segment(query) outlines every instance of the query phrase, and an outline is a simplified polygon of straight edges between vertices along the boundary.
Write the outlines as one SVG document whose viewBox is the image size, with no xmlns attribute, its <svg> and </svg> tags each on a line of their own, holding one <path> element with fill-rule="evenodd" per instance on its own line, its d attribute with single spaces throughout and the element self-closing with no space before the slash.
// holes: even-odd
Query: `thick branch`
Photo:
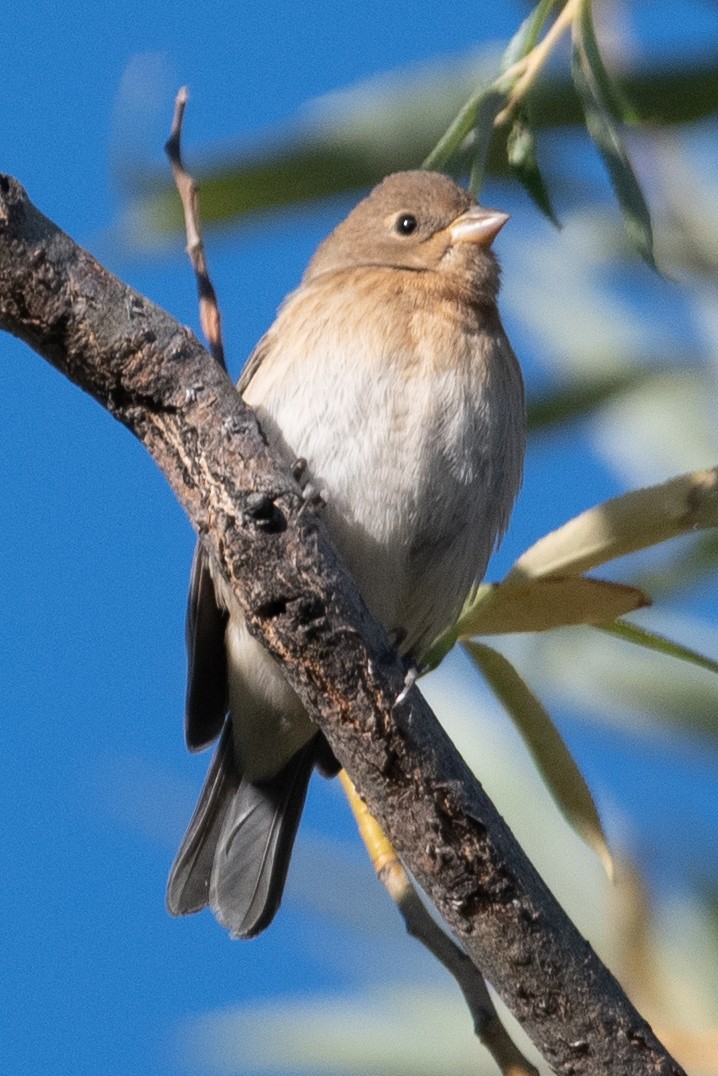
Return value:
<svg viewBox="0 0 718 1076">
<path fill-rule="evenodd" d="M 124 423 L 148 448 L 233 587 L 250 627 L 285 665 L 289 679 L 328 738 L 335 753 L 406 863 L 474 960 L 502 996 L 558 1074 L 677 1074 L 681 1073 L 546 888 L 416 689 L 398 706 L 392 706 L 403 687 L 403 670 L 381 630 L 373 623 L 317 521 L 302 505 L 298 489 L 270 458 L 252 413 L 245 407 L 226 376 L 188 330 L 112 276 L 33 207 L 16 181 L 0 176 L 0 326 L 23 339 Z"/>
</svg>

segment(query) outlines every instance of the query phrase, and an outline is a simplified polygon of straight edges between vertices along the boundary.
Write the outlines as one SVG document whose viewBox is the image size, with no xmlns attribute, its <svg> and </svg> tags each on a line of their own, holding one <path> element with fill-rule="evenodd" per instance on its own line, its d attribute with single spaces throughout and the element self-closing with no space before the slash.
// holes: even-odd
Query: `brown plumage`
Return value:
<svg viewBox="0 0 718 1076">
<path fill-rule="evenodd" d="M 439 633 L 454 620 L 471 585 L 483 576 L 490 554 L 505 529 L 520 482 L 524 447 L 524 401 L 521 374 L 498 315 L 499 267 L 490 245 L 508 217 L 476 206 L 471 196 L 444 175 L 409 171 L 388 177 L 320 244 L 297 290 L 288 297 L 246 366 L 237 388 L 256 413 L 268 439 L 287 464 L 305 458 L 312 484 L 326 493 L 325 523 L 372 613 L 401 643 L 402 652 L 416 662 Z M 169 878 L 168 905 L 172 914 L 184 914 L 208 905 L 234 936 L 249 937 L 268 925 L 278 906 L 309 778 L 315 764 L 331 773 L 332 755 L 275 662 L 250 635 L 227 587 L 198 547 L 192 574 L 188 615 L 189 676 L 186 723 L 188 745 L 195 750 L 223 733 L 203 793 Z"/>
</svg>

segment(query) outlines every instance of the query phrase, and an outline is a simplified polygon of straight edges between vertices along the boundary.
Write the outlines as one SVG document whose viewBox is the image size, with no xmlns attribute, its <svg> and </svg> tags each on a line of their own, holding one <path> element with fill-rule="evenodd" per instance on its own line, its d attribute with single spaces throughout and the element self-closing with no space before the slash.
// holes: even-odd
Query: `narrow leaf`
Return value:
<svg viewBox="0 0 718 1076">
<path fill-rule="evenodd" d="M 502 74 L 530 52 L 537 42 L 547 19 L 557 0 L 541 0 L 522 23 L 510 41 L 503 55 L 500 69 Z"/>
<path fill-rule="evenodd" d="M 537 432 L 571 420 L 584 417 L 599 407 L 626 392 L 639 387 L 656 377 L 655 369 L 635 367 L 611 370 L 567 383 L 538 395 L 532 395 L 528 401 L 527 424 L 529 432 Z M 684 359 L 688 365 L 691 359 Z"/>
<path fill-rule="evenodd" d="M 487 86 L 477 94 L 473 95 L 460 111 L 436 145 L 423 161 L 421 168 L 429 170 L 443 170 L 448 162 L 460 149 L 463 143 L 476 124 L 480 109 L 485 98 L 491 91 L 491 87 Z"/>
<path fill-rule="evenodd" d="M 549 714 L 507 659 L 492 648 L 473 642 L 465 642 L 464 648 L 509 714 L 532 756 L 546 786 L 565 818 L 581 838 L 598 854 L 609 878 L 613 879 L 614 866 L 594 800 L 578 767 Z"/>
<path fill-rule="evenodd" d="M 649 211 L 639 184 L 631 165 L 609 107 L 604 99 L 600 77 L 591 65 L 591 58 L 582 33 L 582 19 L 577 19 L 573 25 L 574 34 L 573 43 L 572 72 L 574 83 L 584 109 L 587 130 L 604 161 L 621 208 L 627 232 L 641 255 L 648 264 L 655 268 L 652 230 Z M 583 0 L 582 9 L 587 6 L 589 0 Z"/>
<path fill-rule="evenodd" d="M 718 527 L 718 467 L 686 474 L 659 485 L 632 492 L 608 501 L 579 515 L 557 530 L 545 536 L 520 557 L 506 578 L 505 582 L 553 575 L 580 574 L 610 560 L 702 528 Z"/>
<path fill-rule="evenodd" d="M 421 664 L 421 674 L 423 675 L 437 668 L 454 646 L 458 639 L 456 627 L 453 627 L 443 632 L 432 644 L 428 652 L 422 657 Z"/>
<path fill-rule="evenodd" d="M 692 541 L 688 548 L 679 547 L 667 565 L 646 570 L 640 573 L 640 586 L 655 599 L 659 596 L 677 594 L 697 585 L 701 585 L 707 576 L 713 576 L 718 566 L 718 530 L 713 530 Z"/>
<path fill-rule="evenodd" d="M 525 115 L 520 113 L 513 122 L 507 141 L 507 154 L 510 167 L 537 207 L 556 227 L 560 229 L 560 223 L 554 211 L 546 185 L 538 165 L 536 154 L 535 135 Z"/>
<path fill-rule="evenodd" d="M 583 0 L 579 7 L 577 22 L 577 29 L 580 34 L 587 61 L 598 85 L 604 103 L 616 119 L 625 123 L 639 123 L 639 117 L 634 107 L 627 99 L 622 89 L 607 71 L 602 58 L 596 37 L 593 21 L 591 0 Z"/>
<path fill-rule="evenodd" d="M 474 635 L 502 634 L 543 631 L 565 626 L 583 624 L 607 624 L 619 617 L 650 604 L 650 599 L 641 591 L 631 586 L 578 576 L 567 575 L 482 585 L 471 602 L 464 607 L 454 630 L 459 639 Z"/>
<path fill-rule="evenodd" d="M 494 120 L 504 106 L 511 83 L 503 82 L 500 76 L 534 47 L 555 0 L 540 0 L 533 12 L 528 16 L 510 42 L 502 57 L 499 77 L 491 84 L 470 98 L 443 136 L 421 165 L 426 169 L 444 169 L 450 159 L 458 154 L 468 135 L 473 131 L 474 137 L 470 174 L 469 189 L 478 198 L 486 169 L 489 149 L 494 130 Z"/>
<path fill-rule="evenodd" d="M 235 221 L 255 212 L 275 211 L 371 186 L 391 171 L 413 168 L 439 140 L 461 104 L 473 91 L 480 78 L 488 85 L 495 70 L 495 57 L 473 53 L 442 68 L 432 64 L 402 72 L 387 72 L 332 98 L 308 103 L 301 116 L 259 136 L 255 142 L 231 154 L 208 145 L 197 155 L 205 161 L 196 172 L 202 191 L 203 218 L 207 226 Z M 703 59 L 688 67 L 686 59 L 669 67 L 648 67 L 628 72 L 621 79 L 642 117 L 656 124 L 684 124 L 712 115 L 718 110 L 718 72 L 715 62 Z M 174 185 L 161 173 L 130 170 L 123 175 L 127 194 L 133 201 L 123 222 L 128 240 L 143 249 L 184 227 Z M 547 72 L 532 90 L 532 115 L 535 128 L 568 128 L 583 121 L 583 113 L 573 85 L 562 74 Z M 492 175 L 507 175 L 508 166 L 501 131 L 490 145 L 488 169 Z"/>
<path fill-rule="evenodd" d="M 478 198 L 485 174 L 489 149 L 494 132 L 494 120 L 505 104 L 505 93 L 492 88 L 483 97 L 476 115 L 474 131 L 474 143 L 472 149 L 472 165 L 470 175 L 469 188 L 473 195 Z"/>
<path fill-rule="evenodd" d="M 630 622 L 618 621 L 611 624 L 593 625 L 599 629 L 632 643 L 668 656 L 674 657 L 687 662 L 714 673 L 718 673 L 718 662 L 692 649 Z"/>
</svg>

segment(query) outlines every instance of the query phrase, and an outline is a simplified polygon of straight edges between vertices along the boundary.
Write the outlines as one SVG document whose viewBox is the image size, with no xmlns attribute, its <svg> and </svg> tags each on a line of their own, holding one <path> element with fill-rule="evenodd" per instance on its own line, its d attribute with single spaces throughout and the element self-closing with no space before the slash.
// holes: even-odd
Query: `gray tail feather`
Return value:
<svg viewBox="0 0 718 1076">
<path fill-rule="evenodd" d="M 241 781 L 234 759 L 234 748 L 231 724 L 227 719 L 197 806 L 170 872 L 167 890 L 167 907 L 171 914 L 176 916 L 195 913 L 209 904 L 209 883 L 217 845 L 224 821 Z"/>
<path fill-rule="evenodd" d="M 280 773 L 267 781 L 252 783 L 241 778 L 235 762 L 231 723 L 228 719 L 211 766 L 196 810 L 171 870 L 167 892 L 167 907 L 172 915 L 189 914 L 210 905 L 219 922 L 229 930 L 233 937 L 246 938 L 254 936 L 269 925 L 280 904 L 294 841 L 310 777 L 317 758 L 317 737 L 297 753 Z"/>
</svg>

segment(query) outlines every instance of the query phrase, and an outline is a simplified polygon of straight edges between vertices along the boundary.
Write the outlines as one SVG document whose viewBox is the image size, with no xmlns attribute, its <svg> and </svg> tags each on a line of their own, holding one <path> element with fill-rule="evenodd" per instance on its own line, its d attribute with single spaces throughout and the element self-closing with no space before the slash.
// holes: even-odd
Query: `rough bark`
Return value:
<svg viewBox="0 0 718 1076">
<path fill-rule="evenodd" d="M 403 669 L 381 630 L 374 625 L 312 511 L 304 510 L 298 487 L 270 457 L 255 420 L 223 372 L 186 328 L 115 278 L 33 207 L 16 181 L 0 175 L 0 327 L 21 338 L 100 403 L 144 443 L 230 581 L 250 625 L 285 666 L 289 678 L 395 847 L 475 962 L 494 985 L 557 1074 L 679 1074 L 683 1070 L 669 1056 L 550 893 L 415 688 L 396 706 L 403 684 Z"/>
</svg>

